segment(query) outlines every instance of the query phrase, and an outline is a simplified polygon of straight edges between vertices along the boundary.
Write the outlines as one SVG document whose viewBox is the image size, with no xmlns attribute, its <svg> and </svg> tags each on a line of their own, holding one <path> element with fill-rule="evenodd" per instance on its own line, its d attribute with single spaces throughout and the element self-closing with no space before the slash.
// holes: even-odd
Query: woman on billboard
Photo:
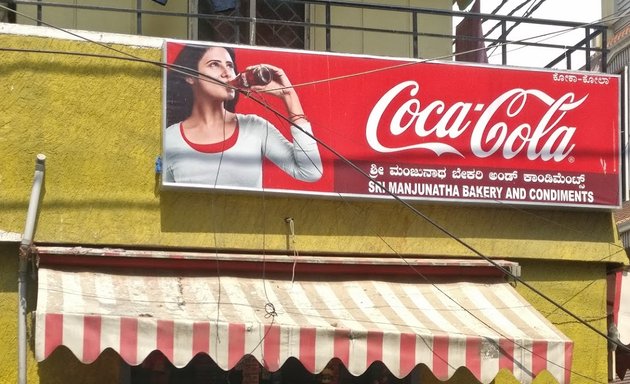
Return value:
<svg viewBox="0 0 630 384">
<path fill-rule="evenodd" d="M 164 134 L 164 166 L 163 177 L 165 182 L 181 183 L 211 187 L 246 189 L 262 189 L 263 159 L 267 158 L 295 179 L 310 182 L 318 181 L 322 175 L 322 164 L 316 140 L 309 136 L 312 132 L 297 94 L 283 70 L 272 65 L 249 67 L 245 73 L 238 76 L 234 51 L 231 47 L 185 45 L 174 62 L 175 67 L 167 72 L 167 127 Z M 268 121 L 256 115 L 236 113 L 235 108 L 238 97 L 235 87 L 250 89 L 257 92 L 263 91 L 282 100 L 289 119 L 301 129 L 291 125 L 291 141 Z M 255 85 L 255 80 L 244 75 L 259 71 L 263 85 Z M 190 68 L 193 72 L 183 74 L 181 68 Z M 220 80 L 213 81 L 207 77 Z"/>
</svg>

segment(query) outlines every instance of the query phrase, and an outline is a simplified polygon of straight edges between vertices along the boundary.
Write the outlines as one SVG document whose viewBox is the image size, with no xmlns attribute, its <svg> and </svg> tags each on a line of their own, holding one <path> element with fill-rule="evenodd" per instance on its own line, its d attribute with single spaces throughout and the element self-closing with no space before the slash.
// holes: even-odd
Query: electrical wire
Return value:
<svg viewBox="0 0 630 384">
<path fill-rule="evenodd" d="M 519 40 L 506 42 L 499 40 L 493 42 L 486 47 L 486 49 L 494 48 L 494 52 L 499 46 L 508 45 L 516 43 L 527 42 L 535 39 L 542 38 L 541 40 L 533 41 L 535 43 L 539 43 L 550 39 L 573 31 L 577 28 L 587 28 L 587 27 L 599 25 L 603 22 L 608 22 L 627 17 L 620 12 L 615 12 L 615 13 L 591 22 L 587 22 L 575 27 L 571 27 L 538 35 L 533 37 L 524 38 Z M 498 39 L 503 39 L 518 25 L 523 21 L 513 24 L 506 33 L 501 35 Z M 488 37 L 494 29 L 502 23 L 498 22 L 491 30 L 484 34 L 484 37 Z M 511 52 L 522 49 L 527 48 L 526 46 L 523 46 L 507 51 Z M 541 1 L 532 12 L 536 10 L 545 0 L 541 0 Z M 488 55 L 493 57 L 493 54 Z"/>
<path fill-rule="evenodd" d="M 501 3 L 496 6 L 491 12 L 491 14 L 496 15 L 499 11 L 509 0 L 502 0 Z"/>
<path fill-rule="evenodd" d="M 526 18 L 531 17 L 534 11 L 540 7 L 546 0 L 540 0 L 536 3 L 532 3 L 528 9 L 527 9 L 522 17 Z M 521 21 L 514 23 L 504 32 L 500 35 L 499 40 L 503 40 L 518 26 L 523 22 Z M 495 42 L 488 45 L 487 49 L 492 47 L 497 48 Z M 521 4 L 523 5 L 527 3 L 527 0 Z M 483 35 L 486 36 L 488 35 Z"/>
<path fill-rule="evenodd" d="M 533 286 L 498 263 L 482 253 L 474 247 L 463 240 L 413 206 L 408 202 L 396 194 L 388 190 L 385 185 L 381 182 L 370 177 L 370 175 L 328 144 L 316 139 L 310 132 L 302 131 L 315 140 L 337 158 L 342 161 L 368 180 L 373 182 L 384 190 L 384 192 L 416 215 L 420 217 L 451 239 L 492 265 L 504 274 L 512 278 L 526 287 L 562 311 L 599 335 L 614 343 L 618 343 L 618 341 L 612 339 L 608 336 L 567 309 L 563 307 L 548 296 Z M 269 111 L 290 124 L 300 128 L 280 113 L 274 108 L 268 107 Z M 630 348 L 623 346 L 626 350 L 630 352 Z"/>
<path fill-rule="evenodd" d="M 616 340 L 611 338 L 555 301 L 545 294 L 528 283 L 519 276 L 513 274 L 508 270 L 467 243 L 455 235 L 401 198 L 396 194 L 390 191 L 379 181 L 373 179 L 364 171 L 329 145 L 316 138 L 310 133 L 305 131 L 280 112 L 272 107 L 263 100 L 252 96 L 248 91 L 238 90 L 242 93 L 245 94 L 253 101 L 274 114 L 276 117 L 297 128 L 317 142 L 338 158 L 369 180 L 374 182 L 385 191 L 385 193 L 422 218 L 444 234 L 472 252 L 499 270 L 505 275 L 522 284 L 566 314 L 612 343 L 623 349 L 630 351 L 630 349 Z M 205 77 L 202 73 L 197 75 Z"/>
<path fill-rule="evenodd" d="M 166 68 L 185 71 L 186 74 L 201 76 L 207 81 L 216 82 L 229 87 L 230 85 L 214 78 L 202 75 L 184 67 L 178 67 L 171 64 L 167 64 L 160 61 L 147 60 L 113 48 L 105 44 L 88 39 L 85 40 L 92 42 L 106 48 L 111 49 L 129 57 L 124 57 L 96 54 L 88 54 L 80 52 L 55 51 L 51 51 L 24 49 L 0 48 L 0 50 L 22 52 L 53 53 L 97 57 L 104 58 L 119 59 L 133 61 L 157 65 L 163 68 Z M 422 61 L 401 64 L 371 71 L 368 71 L 355 74 L 322 80 L 319 82 L 339 80 L 353 76 L 359 76 L 370 73 L 387 70 L 404 66 L 413 65 L 423 62 L 437 59 L 427 59 Z M 273 110 L 274 114 L 279 118 L 285 120 L 290 124 L 301 130 L 301 128 L 292 122 L 277 111 Z M 256 99 L 256 102 L 265 108 L 270 108 L 268 105 Z M 246 96 L 251 98 L 251 93 L 236 89 Z M 301 86 L 305 84 L 313 84 L 318 82 L 311 82 L 294 85 L 294 87 Z M 73 36 L 86 39 L 75 33 L 69 32 Z M 65 32 L 65 30 L 60 28 L 54 27 L 57 29 Z M 453 55 L 439 57 L 442 58 L 453 56 Z M 1 5 L 0 8 L 7 8 Z M 22 16 L 28 17 L 28 16 L 20 14 Z M 332 150 L 329 146 L 327 149 Z M 317 139 L 310 135 L 312 138 Z"/>
<path fill-rule="evenodd" d="M 463 307 L 456 301 L 451 297 L 440 289 L 434 284 L 425 276 L 424 277 L 424 279 L 428 282 L 437 287 L 440 292 L 441 292 L 447 297 L 454 302 L 454 303 L 470 313 L 470 312 Z M 595 379 L 591 378 L 573 370 L 569 370 L 571 373 L 581 377 L 592 381 L 597 382 Z M 294 125 L 292 122 L 283 115 L 277 111 L 273 111 L 277 118 L 286 120 L 289 124 Z M 262 101 L 257 99 L 257 102 L 261 105 L 267 109 L 270 109 L 269 105 L 268 105 Z M 556 307 L 562 310 L 564 310 L 563 306 L 556 303 Z M 517 344 L 519 343 L 514 342 L 514 344 L 518 345 L 525 350 L 529 350 L 528 349 L 522 345 Z M 587 325 L 590 326 L 589 324 L 584 322 L 580 319 L 574 316 L 573 317 Z M 423 276 L 421 273 L 411 266 L 413 270 L 414 269 L 420 276 Z M 486 324 L 490 329 L 493 329 L 490 325 Z M 548 360 L 548 362 L 553 364 L 555 365 L 556 364 Z M 565 367 L 559 367 L 566 370 L 568 369 Z M 380 239 L 385 242 L 386 241 L 379 236 Z M 481 319 L 477 319 L 481 322 L 485 324 Z M 501 335 L 501 333 L 495 329 L 496 332 Z M 390 247 L 393 251 L 397 254 L 394 249 Z M 508 338 L 506 335 L 502 335 L 503 337 Z M 528 351 L 534 354 L 535 354 L 534 351 Z M 549 298 L 545 297 L 544 296 L 545 299 L 550 300 Z M 407 262 L 404 258 L 400 257 L 406 262 Z M 340 157 L 338 153 L 336 157 Z M 446 362 L 449 366 L 450 366 L 450 363 Z M 368 177 L 369 179 L 369 175 L 365 175 Z M 607 336 L 605 335 L 601 334 L 605 337 Z M 427 218 L 423 216 L 426 220 Z M 321 144 L 321 141 L 318 142 Z M 508 275 L 512 275 L 510 274 L 508 273 Z M 330 148 L 326 148 L 329 149 L 330 151 Z M 435 226 L 434 222 L 433 225 Z M 531 287 L 528 288 L 532 289 Z M 314 136 L 313 139 L 315 139 Z M 512 277 L 514 277 L 513 274 Z"/>
<path fill-rule="evenodd" d="M 548 363 L 585 379 L 595 382 L 599 382 L 598 381 L 572 369 L 561 366 L 538 353 L 524 344 L 520 343 L 503 333 L 493 327 L 481 318 L 473 313 L 443 290 L 439 284 L 437 284 L 413 265 L 403 256 L 384 238 L 380 234 L 376 234 L 380 241 L 386 245 L 403 263 L 419 277 L 432 286 L 445 297 L 489 329 L 493 330 L 498 335 L 504 338 L 505 340 L 537 357 L 542 358 Z M 342 201 L 349 207 L 361 211 L 361 209 L 352 205 L 345 199 L 343 195 L 338 194 Z M 453 369 L 458 368 L 452 366 L 447 359 L 442 361 Z M 432 346 L 426 343 L 427 348 L 433 352 Z M 498 353 L 503 353 L 500 347 Z M 465 336 L 472 336 L 468 334 L 461 334 Z M 424 335 L 419 335 L 424 340 Z"/>
<path fill-rule="evenodd" d="M 623 344 L 619 344 L 616 340 L 613 340 L 584 321 L 571 312 L 567 310 L 517 276 L 512 275 L 510 272 L 463 241 L 415 208 L 411 206 L 395 194 L 391 193 L 390 196 L 432 225 L 457 242 L 475 254 L 493 265 L 499 270 L 508 276 L 510 276 L 542 297 L 573 318 L 605 338 L 610 342 L 619 346 L 628 349 Z M 363 175 L 371 180 L 370 176 L 333 149 L 315 138 L 307 132 L 303 132 L 311 137 L 336 156 Z M 131 57 L 125 59 L 155 64 L 165 68 L 166 64 L 138 58 L 128 53 L 119 52 Z M 271 110 L 278 118 L 286 120 L 289 124 L 301 130 L 302 129 L 277 111 Z M 121 57 L 116 56 L 112 56 L 108 58 L 121 59 Z M 84 56 L 91 56 L 88 54 L 79 53 Z M 210 78 L 209 81 L 213 81 L 217 79 Z M 270 108 L 261 103 L 265 108 Z M 6 51 L 12 49 L 2 49 Z M 25 51 L 16 49 L 15 51 Z M 104 55 L 98 55 L 100 58 Z M 74 33 L 73 35 L 80 37 Z M 109 48 L 109 46 L 105 45 L 104 46 Z M 388 189 L 382 188 L 386 191 Z"/>
<path fill-rule="evenodd" d="M 519 10 L 526 5 L 532 1 L 533 0 L 524 0 L 516 7 L 507 13 L 507 16 L 512 16 Z M 503 23 L 499 20 L 485 35 L 484 33 L 484 37 L 486 37 Z M 508 0 L 505 0 L 501 5 L 505 4 Z M 503 34 L 502 37 L 507 36 L 507 32 L 504 36 Z M 496 14 L 493 10 L 492 14 Z"/>
<path fill-rule="evenodd" d="M 539 0 L 538 3 L 532 3 L 525 12 L 523 17 L 531 17 L 531 15 L 547 0 Z"/>
<path fill-rule="evenodd" d="M 1 48 L 0 49 L 8 51 L 18 51 L 22 52 L 27 51 L 31 52 L 46 53 L 72 54 L 84 56 L 89 56 L 103 58 L 120 59 L 158 65 L 165 68 L 188 71 L 187 73 L 193 75 L 199 75 L 185 67 L 179 68 L 171 64 L 166 64 L 162 62 L 149 60 L 137 57 L 131 54 L 121 51 L 102 43 L 85 38 L 77 34 L 64 30 L 64 29 L 51 26 L 61 31 L 69 33 L 74 36 L 94 43 L 106 48 L 128 56 L 127 58 L 121 58 L 120 56 L 116 56 L 96 54 L 92 54 L 80 52 L 54 51 L 28 50 L 21 49 Z M 340 80 L 352 76 L 358 76 L 379 71 L 388 70 L 402 66 L 412 65 L 417 64 L 414 62 L 412 63 L 405 63 L 398 66 L 394 66 L 360 73 L 351 75 L 328 79 L 321 81 L 327 81 Z M 211 77 L 207 77 L 205 80 L 222 83 L 222 85 L 229 86 L 225 83 Z M 275 114 L 280 118 L 287 119 L 276 111 Z M 295 86 L 301 86 L 304 84 L 314 84 L 312 83 L 302 83 Z M 264 108 L 269 108 L 269 106 L 265 104 L 261 104 Z M 248 93 L 244 94 L 249 97 L 252 96 Z M 437 59 L 428 59 L 422 61 L 435 60 Z M 446 58 L 451 56 L 442 56 Z M 0 8 L 4 8 L 1 4 Z M 293 126 L 292 122 L 288 121 Z"/>
<path fill-rule="evenodd" d="M 535 356 L 541 357 L 551 364 L 568 371 L 575 375 L 594 382 L 598 381 L 576 371 L 567 368 L 547 359 L 536 352 L 532 349 L 523 344 L 511 339 L 509 335 L 504 334 L 477 316 L 443 290 L 439 285 L 434 282 L 427 276 L 423 274 L 416 268 L 408 262 L 408 260 L 401 255 L 380 235 L 376 234 L 379 239 L 416 274 L 464 311 L 488 328 L 494 330 L 497 334 L 523 350 L 528 352 Z M 292 218 L 286 218 L 285 220 L 289 225 L 291 240 L 293 245 L 295 245 L 295 239 L 294 222 Z M 257 98 L 257 102 L 264 106 L 265 109 L 272 110 L 271 106 L 262 98 Z M 337 193 L 338 197 L 347 205 L 350 205 L 341 193 Z M 275 114 L 278 119 L 286 120 L 286 116 L 278 112 Z M 295 270 L 296 264 L 294 259 L 291 281 L 295 279 Z M 443 360 L 446 365 L 456 370 L 447 360 Z M 252 98 L 254 94 L 261 95 L 257 92 L 250 92 L 248 97 Z M 432 347 L 427 344 L 427 347 L 432 351 Z M 297 255 L 294 248 L 294 257 Z"/>
</svg>

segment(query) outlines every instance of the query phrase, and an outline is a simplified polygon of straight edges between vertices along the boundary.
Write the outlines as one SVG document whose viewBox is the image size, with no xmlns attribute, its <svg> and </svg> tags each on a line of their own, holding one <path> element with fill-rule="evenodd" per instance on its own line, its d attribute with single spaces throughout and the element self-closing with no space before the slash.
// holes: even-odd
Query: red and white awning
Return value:
<svg viewBox="0 0 630 384">
<path fill-rule="evenodd" d="M 607 282 L 608 290 L 608 312 L 612 317 L 612 321 L 616 328 L 616 332 L 611 333 L 609 328 L 609 336 L 618 340 L 623 345 L 630 347 L 630 271 L 626 268 L 609 273 Z M 624 379 L 628 376 L 627 372 L 630 368 L 630 353 L 626 350 L 617 346 L 615 349 L 614 370 L 618 378 Z"/>
<path fill-rule="evenodd" d="M 614 290 L 609 293 L 609 301 L 612 306 L 609 310 L 613 317 L 613 321 L 616 325 L 619 332 L 619 341 L 625 345 L 630 345 L 630 271 L 627 269 L 623 269 L 609 274 L 608 279 L 608 284 L 609 290 Z"/>
<path fill-rule="evenodd" d="M 430 284 L 417 278 L 404 277 L 404 281 L 395 281 L 391 278 L 373 279 L 326 276 L 330 280 L 321 281 L 318 275 L 308 276 L 314 280 L 292 281 L 259 276 L 191 274 L 144 270 L 104 269 L 39 268 L 39 281 L 36 323 L 36 357 L 40 361 L 48 357 L 57 346 L 66 345 L 82 362 L 91 363 L 105 348 L 113 348 L 130 365 L 140 364 L 153 350 L 159 350 L 178 367 L 184 366 L 198 353 L 206 353 L 224 370 L 232 369 L 246 353 L 253 355 L 270 371 L 275 371 L 290 357 L 296 357 L 309 371 L 318 372 L 334 357 L 339 358 L 353 375 L 361 374 L 375 361 L 380 360 L 398 377 L 406 376 L 417 364 L 426 364 L 439 379 L 448 379 L 460 366 L 465 366 L 483 383 L 489 383 L 501 368 L 509 369 L 521 383 L 528 383 L 545 368 L 561 383 L 569 383 L 573 343 L 541 315 L 508 284 L 499 280 L 467 282 L 444 280 Z"/>
</svg>

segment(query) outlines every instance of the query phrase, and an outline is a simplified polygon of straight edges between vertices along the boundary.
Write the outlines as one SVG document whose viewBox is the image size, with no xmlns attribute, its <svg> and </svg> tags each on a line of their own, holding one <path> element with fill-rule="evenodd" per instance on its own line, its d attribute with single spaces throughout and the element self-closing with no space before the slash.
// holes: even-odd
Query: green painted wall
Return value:
<svg viewBox="0 0 630 384">
<path fill-rule="evenodd" d="M 0 230 L 22 233 L 33 179 L 35 156 L 40 153 L 47 155 L 45 189 L 35 239 L 39 243 L 78 244 L 192 248 L 206 250 L 285 251 L 289 249 L 289 229 L 284 219 L 291 216 L 295 222 L 296 246 L 301 253 L 379 255 L 385 257 L 424 257 L 428 256 L 475 257 L 470 251 L 400 205 L 390 202 L 366 202 L 253 195 L 249 196 L 209 193 L 161 191 L 153 167 L 161 147 L 161 71 L 156 66 L 137 62 L 71 55 L 4 51 L 0 60 L 0 155 Z M 626 263 L 627 259 L 617 237 L 611 212 L 599 212 L 416 204 L 417 209 L 487 256 L 521 262 L 524 278 L 600 330 L 605 331 L 605 275 L 607 263 Z M 576 343 L 574 358 L 575 383 L 581 382 L 579 374 L 606 382 L 606 341 L 522 286 L 516 288 Z M 0 375 L 12 383 L 16 374 L 17 296 L 17 245 L 0 246 Z M 69 382 L 70 371 L 88 383 L 111 382 L 119 373 L 117 354 L 107 352 L 91 366 L 81 365 L 63 348 L 42 364 L 35 364 L 29 335 L 29 383 L 56 383 Z M 1 34 L 0 47 L 8 48 L 118 55 L 93 43 Z M 117 45 L 118 49 L 149 60 L 160 60 L 160 49 Z M 29 309 L 34 309 L 35 289 L 32 283 L 29 292 Z M 509 374 L 499 374 L 496 383 L 514 382 Z M 453 382 L 470 382 L 465 373 Z M 551 381 L 543 374 L 535 383 Z"/>
</svg>

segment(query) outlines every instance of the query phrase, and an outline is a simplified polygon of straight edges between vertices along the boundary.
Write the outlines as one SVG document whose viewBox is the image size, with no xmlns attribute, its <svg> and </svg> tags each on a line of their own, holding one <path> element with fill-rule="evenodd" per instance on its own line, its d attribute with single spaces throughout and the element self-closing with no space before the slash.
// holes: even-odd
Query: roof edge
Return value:
<svg viewBox="0 0 630 384">
<path fill-rule="evenodd" d="M 65 29 L 42 26 L 38 26 L 6 23 L 0 23 L 0 34 L 5 34 L 51 38 L 81 41 L 93 41 L 108 44 L 117 44 L 149 48 L 161 48 L 165 39 L 161 38 L 136 35 L 97 32 L 81 30 Z"/>
</svg>

